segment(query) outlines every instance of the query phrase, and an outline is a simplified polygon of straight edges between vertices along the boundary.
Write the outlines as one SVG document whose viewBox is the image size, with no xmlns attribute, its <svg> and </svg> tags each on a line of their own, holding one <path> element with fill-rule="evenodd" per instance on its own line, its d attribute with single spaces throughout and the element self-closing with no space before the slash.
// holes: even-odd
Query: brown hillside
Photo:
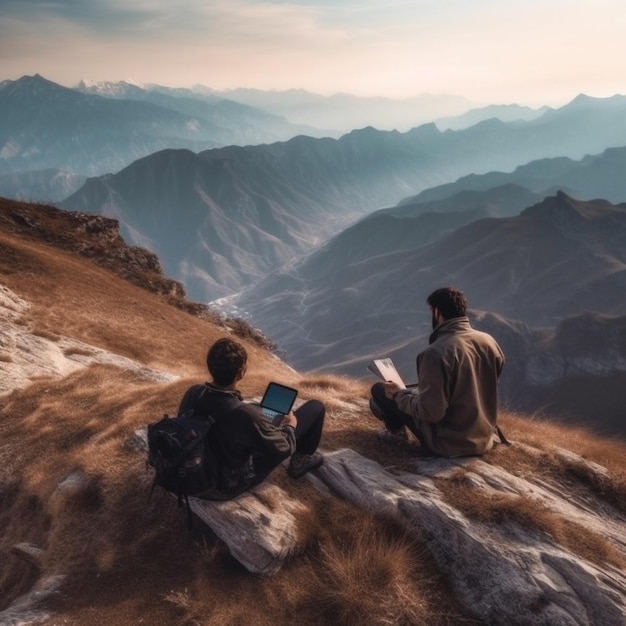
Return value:
<svg viewBox="0 0 626 626">
<path fill-rule="evenodd" d="M 174 412 L 187 385 L 205 379 L 204 361 L 207 345 L 229 331 L 213 321 L 189 314 L 157 295 L 76 254 L 72 245 L 59 247 L 5 227 L 0 231 L 0 283 L 31 305 L 13 322 L 0 319 L 6 330 L 11 324 L 54 343 L 66 336 L 180 377 L 174 383 L 157 382 L 144 372 L 108 365 L 91 365 L 61 377 L 42 377 L 0 398 L 0 612 L 40 581 L 66 575 L 57 593 L 45 601 L 38 623 L 75 625 L 190 624 L 484 624 L 460 605 L 421 535 L 394 517 L 370 513 L 316 490 L 309 481 L 290 481 L 279 467 L 270 479 L 310 507 L 301 521 L 300 550 L 273 579 L 260 579 L 250 574 L 227 553 L 222 543 L 200 523 L 189 532 L 173 498 L 157 491 L 148 502 L 151 480 L 142 454 L 128 446 L 134 431 L 166 412 Z M 498 448 L 484 460 L 519 476 L 535 477 L 544 484 L 563 485 L 582 498 L 594 498 L 626 515 L 626 448 L 620 443 L 598 439 L 587 433 L 504 414 L 501 424 L 510 438 L 538 449 L 537 455 L 527 455 L 522 448 Z M 326 451 L 349 447 L 389 468 L 410 470 L 421 451 L 413 443 L 394 450 L 379 446 L 375 434 L 378 427 L 366 409 L 368 384 L 339 376 L 297 374 L 260 345 L 242 338 L 250 354 L 250 369 L 241 387 L 245 395 L 258 396 L 271 377 L 299 387 L 303 399 L 318 397 L 328 405 L 328 421 L 322 444 Z M 450 502 L 472 519 L 516 519 L 518 523 L 554 536 L 563 546 L 599 564 L 625 569 L 624 555 L 600 533 L 561 523 L 526 500 L 469 499 L 461 481 L 445 490 Z M 562 446 L 609 469 L 604 481 L 552 453 L 553 446 Z M 39 569 L 15 554 L 14 546 L 23 542 L 42 549 Z M 17 361 L 16 346 L 1 345 L 0 368 L 5 374 Z"/>
</svg>

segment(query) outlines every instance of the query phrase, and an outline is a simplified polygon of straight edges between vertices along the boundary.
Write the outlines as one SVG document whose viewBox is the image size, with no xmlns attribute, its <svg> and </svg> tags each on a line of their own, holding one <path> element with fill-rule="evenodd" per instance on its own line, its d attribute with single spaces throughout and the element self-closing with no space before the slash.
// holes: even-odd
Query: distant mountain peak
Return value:
<svg viewBox="0 0 626 626">
<path fill-rule="evenodd" d="M 47 79 L 39 74 L 25 75 L 13 81 L 9 80 L 2 83 L 3 88 L 9 89 L 16 93 L 23 93 L 29 97 L 41 95 L 53 91 L 51 90 L 68 92 L 72 90 Z"/>
<path fill-rule="evenodd" d="M 81 79 L 77 85 L 73 88 L 79 91 L 92 93 L 101 95 L 114 96 L 124 95 L 129 89 L 144 89 L 143 85 L 131 79 L 116 81 L 97 81 L 86 79 Z"/>
<path fill-rule="evenodd" d="M 575 97 L 572 101 L 563 108 L 582 108 L 594 105 L 600 102 L 609 103 L 616 103 L 623 102 L 625 96 L 618 94 L 614 94 L 613 96 L 603 97 L 596 97 L 581 93 Z"/>
<path fill-rule="evenodd" d="M 604 200 L 585 201 L 576 199 L 570 196 L 562 190 L 558 190 L 554 196 L 546 197 L 543 201 L 528 208 L 522 212 L 522 215 L 533 216 L 555 220 L 562 224 L 565 220 L 573 222 L 585 220 L 591 220 L 603 217 L 610 213 L 621 212 L 623 209 L 618 205 L 614 205 Z"/>
<path fill-rule="evenodd" d="M 37 73 L 33 75 L 25 75 L 14 81 L 17 84 L 34 84 L 57 85 L 52 81 L 48 79 Z"/>
</svg>

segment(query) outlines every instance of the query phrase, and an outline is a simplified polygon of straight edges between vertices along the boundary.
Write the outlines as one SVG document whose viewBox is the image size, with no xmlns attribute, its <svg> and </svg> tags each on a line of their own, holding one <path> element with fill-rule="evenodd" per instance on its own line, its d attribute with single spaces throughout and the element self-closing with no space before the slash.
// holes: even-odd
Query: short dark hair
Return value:
<svg viewBox="0 0 626 626">
<path fill-rule="evenodd" d="M 214 343 L 209 350 L 207 356 L 207 367 L 215 383 L 221 386 L 230 386 L 235 380 L 240 371 L 244 368 L 247 362 L 247 353 L 244 347 L 239 343 L 228 338 L 221 338 Z"/>
<path fill-rule="evenodd" d="M 444 287 L 436 290 L 428 296 L 427 303 L 430 307 L 437 308 L 445 320 L 451 319 L 457 317 L 462 317 L 467 315 L 468 302 L 466 297 L 462 291 L 453 287 Z"/>
</svg>

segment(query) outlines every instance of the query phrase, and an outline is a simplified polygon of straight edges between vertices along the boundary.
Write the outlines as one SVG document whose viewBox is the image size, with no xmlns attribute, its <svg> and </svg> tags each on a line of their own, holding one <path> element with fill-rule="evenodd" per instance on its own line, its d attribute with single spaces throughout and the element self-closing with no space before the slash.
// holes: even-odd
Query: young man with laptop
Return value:
<svg viewBox="0 0 626 626">
<path fill-rule="evenodd" d="M 293 412 L 292 407 L 297 394 L 296 390 L 274 382 L 269 384 L 260 404 L 245 402 L 236 386 L 246 373 L 247 353 L 242 345 L 228 338 L 221 338 L 213 344 L 207 353 L 207 367 L 212 378 L 211 382 L 194 385 L 185 393 L 179 408 L 179 416 L 193 409 L 195 416 L 210 416 L 216 421 L 209 433 L 207 443 L 220 468 L 220 497 L 231 498 L 262 482 L 282 461 L 290 457 L 287 473 L 293 478 L 298 478 L 323 464 L 323 457 L 317 450 L 321 437 L 325 413 L 325 405 L 317 400 L 309 400 Z"/>
</svg>

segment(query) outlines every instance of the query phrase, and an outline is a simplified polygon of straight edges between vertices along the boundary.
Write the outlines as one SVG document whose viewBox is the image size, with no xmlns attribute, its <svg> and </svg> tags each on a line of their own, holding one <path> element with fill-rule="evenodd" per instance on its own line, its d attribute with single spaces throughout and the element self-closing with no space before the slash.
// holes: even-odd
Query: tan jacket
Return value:
<svg viewBox="0 0 626 626">
<path fill-rule="evenodd" d="M 447 456 L 481 455 L 492 448 L 497 415 L 498 399 L 497 385 L 505 360 L 503 352 L 497 343 L 489 334 L 472 329 L 467 316 L 448 320 L 439 325 L 430 337 L 430 346 L 417 356 L 418 387 L 400 391 L 393 397 L 399 409 L 413 417 L 416 427 L 423 435 L 426 446 L 436 453 Z"/>
</svg>

